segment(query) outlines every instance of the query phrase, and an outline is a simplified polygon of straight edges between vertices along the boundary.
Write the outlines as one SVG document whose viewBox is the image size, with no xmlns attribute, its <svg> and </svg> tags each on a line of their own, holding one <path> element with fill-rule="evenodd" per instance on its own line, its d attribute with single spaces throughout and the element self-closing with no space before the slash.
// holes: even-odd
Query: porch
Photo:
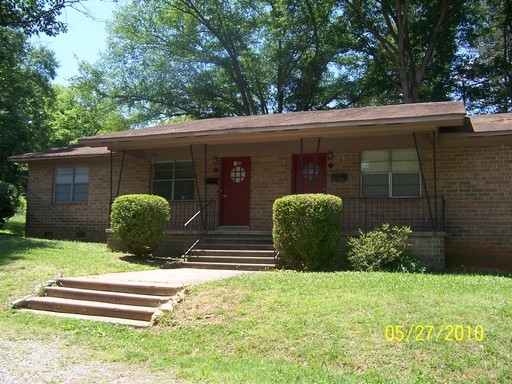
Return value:
<svg viewBox="0 0 512 384">
<path fill-rule="evenodd" d="M 186 254 L 188 261 L 196 267 L 211 268 L 265 270 L 278 260 L 272 260 L 272 248 L 271 222 L 267 228 L 237 227 L 223 227 L 218 225 L 218 215 L 216 201 L 212 200 L 206 203 L 198 201 L 171 201 L 171 216 L 167 228 L 167 235 L 159 251 L 168 255 L 170 250 L 176 255 Z M 445 200 L 441 197 L 435 198 L 343 198 L 343 227 L 339 251 L 345 250 L 347 238 L 358 234 L 359 229 L 366 231 L 374 229 L 384 223 L 412 227 L 409 252 L 430 270 L 441 270 L 445 268 L 445 253 L 444 249 L 445 229 Z M 257 265 L 250 265 L 250 259 L 255 257 L 255 252 L 259 252 Z M 227 255 L 235 255 L 233 265 L 226 263 Z M 350 267 L 345 260 L 341 260 L 341 267 Z M 217 260 L 220 253 L 223 257 L 222 262 Z M 267 258 L 261 265 L 263 256 Z M 203 256 L 209 255 L 209 261 Z"/>
<path fill-rule="evenodd" d="M 343 198 L 342 229 L 345 234 L 357 233 L 359 229 L 366 231 L 370 230 L 384 223 L 402 226 L 409 226 L 413 232 L 445 232 L 445 201 L 443 197 L 430 198 L 422 197 L 414 197 L 412 198 Z M 218 218 L 217 203 L 214 199 L 207 202 L 197 201 L 170 201 L 171 217 L 167 225 L 167 231 L 212 231 L 218 228 Z M 260 230 L 271 230 L 272 225 L 270 221 L 268 228 L 260 228 Z"/>
</svg>

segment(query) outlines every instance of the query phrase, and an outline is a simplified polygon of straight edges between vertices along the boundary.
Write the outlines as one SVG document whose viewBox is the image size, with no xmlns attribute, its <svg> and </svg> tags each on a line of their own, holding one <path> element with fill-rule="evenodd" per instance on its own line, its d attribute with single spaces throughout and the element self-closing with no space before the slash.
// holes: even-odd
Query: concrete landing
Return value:
<svg viewBox="0 0 512 384">
<path fill-rule="evenodd" d="M 158 283 L 178 288 L 221 279 L 227 278 L 245 273 L 252 273 L 248 271 L 211 269 L 175 268 L 177 269 L 165 269 L 134 272 L 114 273 L 86 276 L 84 278 L 98 279 L 108 281 Z"/>
</svg>

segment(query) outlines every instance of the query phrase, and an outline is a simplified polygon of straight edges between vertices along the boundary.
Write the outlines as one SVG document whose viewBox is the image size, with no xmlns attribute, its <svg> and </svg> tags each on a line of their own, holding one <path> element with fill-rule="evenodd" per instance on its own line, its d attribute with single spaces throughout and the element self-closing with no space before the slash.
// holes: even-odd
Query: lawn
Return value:
<svg viewBox="0 0 512 384">
<path fill-rule="evenodd" d="M 84 358 L 147 366 L 151 369 L 172 371 L 187 382 L 236 383 L 418 383 L 449 382 L 488 383 L 512 383 L 512 281 L 510 277 L 483 275 L 438 275 L 340 272 L 336 273 L 299 273 L 278 271 L 246 275 L 193 287 L 173 315 L 157 327 L 141 330 L 116 325 L 78 321 L 21 313 L 8 308 L 9 301 L 30 293 L 35 285 L 60 273 L 69 276 L 104 272 L 138 270 L 157 267 L 133 263 L 122 254 L 109 252 L 104 245 L 29 239 L 3 232 L 0 236 L 0 326 L 5 337 L 35 338 L 45 341 L 57 337 L 90 352 Z"/>
</svg>

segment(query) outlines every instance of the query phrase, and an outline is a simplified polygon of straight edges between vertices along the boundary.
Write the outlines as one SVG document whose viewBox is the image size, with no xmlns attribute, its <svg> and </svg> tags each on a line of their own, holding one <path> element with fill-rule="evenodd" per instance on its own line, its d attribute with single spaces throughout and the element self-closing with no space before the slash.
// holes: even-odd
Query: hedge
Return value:
<svg viewBox="0 0 512 384">
<path fill-rule="evenodd" d="M 306 270 L 315 271 L 332 269 L 335 261 L 341 234 L 341 224 L 342 200 L 336 196 L 324 194 L 301 194 L 285 196 L 276 200 L 273 205 L 273 236 L 274 246 L 280 253 L 281 259 L 286 267 L 298 270 Z"/>
<path fill-rule="evenodd" d="M 150 255 L 163 239 L 165 228 L 170 216 L 170 208 L 168 202 L 160 196 L 143 194 L 135 194 L 131 195 L 124 195 L 116 198 L 112 206 L 111 217 L 111 228 L 113 236 L 119 240 L 129 248 L 131 252 L 138 256 L 145 256 Z"/>
</svg>

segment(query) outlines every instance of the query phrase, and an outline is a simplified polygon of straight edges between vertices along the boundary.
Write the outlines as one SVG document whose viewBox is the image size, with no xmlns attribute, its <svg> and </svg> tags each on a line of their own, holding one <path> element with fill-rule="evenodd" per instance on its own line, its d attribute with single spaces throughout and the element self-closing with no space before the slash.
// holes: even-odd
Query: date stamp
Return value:
<svg viewBox="0 0 512 384">
<path fill-rule="evenodd" d="M 484 340 L 485 334 L 483 325 L 442 324 L 441 325 L 419 324 L 411 324 L 409 325 L 386 325 L 384 333 L 386 341 L 407 342 L 420 342 L 425 341 L 448 342 L 452 342 L 475 341 L 480 342 Z"/>
</svg>

